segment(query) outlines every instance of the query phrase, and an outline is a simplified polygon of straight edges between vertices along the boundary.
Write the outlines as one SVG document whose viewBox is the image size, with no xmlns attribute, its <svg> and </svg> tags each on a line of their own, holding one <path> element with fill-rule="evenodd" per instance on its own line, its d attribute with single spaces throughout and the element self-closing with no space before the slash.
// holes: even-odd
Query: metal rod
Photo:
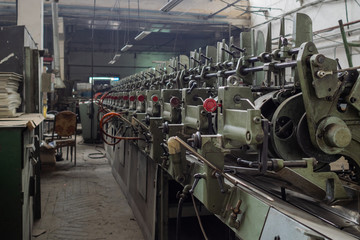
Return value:
<svg viewBox="0 0 360 240">
<path fill-rule="evenodd" d="M 54 62 L 54 70 L 56 77 L 59 77 L 60 79 L 60 59 L 59 40 L 58 20 L 58 3 L 54 1 L 54 2 L 51 3 L 52 9 L 52 18 L 53 34 Z"/>
<path fill-rule="evenodd" d="M 137 122 L 141 127 L 148 131 L 150 131 L 149 127 L 147 126 L 139 120 L 137 118 L 133 117 L 132 116 L 133 121 Z"/>
<path fill-rule="evenodd" d="M 313 32 L 314 35 L 319 34 L 324 32 L 328 32 L 336 29 L 340 26 L 335 26 L 331 27 L 323 29 Z M 355 20 L 357 21 L 354 21 L 343 24 L 343 26 L 349 26 L 355 24 L 360 23 L 360 20 Z"/>
<path fill-rule="evenodd" d="M 92 29 L 91 35 L 92 33 L 91 44 L 92 49 L 91 56 L 91 75 L 92 79 L 91 84 L 91 99 L 92 97 L 91 106 L 91 114 L 90 112 L 91 128 L 90 132 L 91 134 L 91 140 L 94 144 L 95 140 L 94 135 L 94 123 L 95 125 L 94 118 L 95 113 L 94 108 L 94 81 L 95 83 L 94 76 L 94 30 L 95 18 L 96 4 L 96 0 L 94 0 L 93 5 L 94 3 L 93 10 Z"/>
<path fill-rule="evenodd" d="M 18 0 L 16 0 L 16 25 L 18 25 Z"/>
<path fill-rule="evenodd" d="M 257 72 L 262 71 L 264 70 L 264 66 L 256 66 L 258 67 L 243 68 L 245 69 L 241 70 L 241 73 L 245 73 L 245 74 L 253 72 Z"/>
<path fill-rule="evenodd" d="M 176 136 L 173 138 L 180 143 L 184 147 L 198 158 L 211 168 L 216 171 L 233 184 L 236 185 L 237 185 L 237 181 L 235 181 L 223 172 L 222 169 L 217 168 L 217 167 L 201 155 L 189 145 L 180 138 Z"/>
<path fill-rule="evenodd" d="M 355 66 L 357 67 L 353 67 L 341 69 L 334 71 L 334 73 L 343 72 L 347 71 L 351 71 L 360 69 L 360 66 Z"/>
<path fill-rule="evenodd" d="M 316 0 L 318 1 L 311 2 L 303 5 L 297 8 L 293 9 L 292 10 L 275 17 L 273 17 L 270 19 L 264 22 L 258 24 L 252 27 L 252 28 L 256 28 L 263 25 L 273 21 L 292 14 L 309 7 L 312 7 L 318 4 L 322 3 L 326 1 L 328 3 L 337 1 L 339 0 L 328 0 L 330 1 L 322 0 Z"/>
<path fill-rule="evenodd" d="M 230 4 L 229 4 L 221 9 L 217 11 L 216 12 L 211 14 L 206 17 L 207 18 L 211 18 L 221 12 L 230 7 L 235 5 L 237 3 L 241 1 L 242 0 L 238 0 L 234 2 Z"/>
<path fill-rule="evenodd" d="M 274 199 L 258 190 L 241 181 L 241 180 L 231 176 L 231 175 L 225 173 L 210 162 L 201 155 L 190 146 L 181 139 L 178 136 L 172 137 L 177 141 L 193 154 L 214 170 L 220 173 L 221 175 L 235 186 L 242 187 L 242 188 L 259 195 L 271 201 L 274 201 Z"/>
<path fill-rule="evenodd" d="M 347 59 L 348 61 L 349 67 L 353 67 L 352 59 L 350 51 L 348 42 L 347 41 L 346 34 L 344 28 L 344 26 L 342 20 L 337 21 L 339 22 L 340 29 L 343 42 L 346 54 Z"/>
</svg>

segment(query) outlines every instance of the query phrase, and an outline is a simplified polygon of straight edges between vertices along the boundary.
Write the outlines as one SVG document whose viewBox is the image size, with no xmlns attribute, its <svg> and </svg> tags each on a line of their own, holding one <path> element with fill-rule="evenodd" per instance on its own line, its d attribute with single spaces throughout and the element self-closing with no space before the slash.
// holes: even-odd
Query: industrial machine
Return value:
<svg viewBox="0 0 360 240">
<path fill-rule="evenodd" d="M 360 236 L 359 191 L 360 171 L 360 156 L 357 151 L 360 146 L 360 88 L 357 67 L 342 69 L 340 63 L 319 53 L 312 39 L 311 19 L 307 15 L 297 14 L 294 21 L 294 32 L 292 39 L 286 38 L 282 23 L 277 49 L 272 48 L 271 24 L 265 39 L 260 32 L 255 40 L 255 31 L 242 32 L 239 38 L 231 38 L 229 43 L 219 42 L 216 47 L 211 46 L 191 52 L 190 57 L 180 56 L 172 59 L 166 64 L 123 79 L 99 100 L 100 127 L 114 175 L 127 197 L 146 239 L 344 239 L 355 239 Z M 209 220 L 208 216 L 217 217 Z"/>
</svg>

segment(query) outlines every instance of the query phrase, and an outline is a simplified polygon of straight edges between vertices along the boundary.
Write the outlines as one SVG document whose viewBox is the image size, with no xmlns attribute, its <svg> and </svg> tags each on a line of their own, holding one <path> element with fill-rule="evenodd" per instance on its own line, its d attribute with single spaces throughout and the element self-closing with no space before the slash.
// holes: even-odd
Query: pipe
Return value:
<svg viewBox="0 0 360 240">
<path fill-rule="evenodd" d="M 254 28 L 255 28 L 263 25 L 273 21 L 276 20 L 280 19 L 285 16 L 290 15 L 306 8 L 317 5 L 317 4 L 325 2 L 328 3 L 337 1 L 339 0 L 328 0 L 330 1 L 323 0 L 319 0 L 309 3 L 305 4 L 302 6 L 294 9 L 290 11 L 275 17 L 274 17 L 271 19 L 261 23 L 251 27 Z"/>
<path fill-rule="evenodd" d="M 94 125 L 94 117 L 95 113 L 94 106 L 94 86 L 95 82 L 94 77 L 94 27 L 96 8 L 96 0 L 94 0 L 93 9 L 93 13 L 91 37 L 91 75 L 92 79 L 91 86 L 91 94 L 92 98 L 91 103 L 91 113 L 89 117 L 90 117 L 91 123 L 91 131 L 90 129 L 91 135 L 91 139 L 93 142 L 94 144 L 95 140 L 94 135 L 94 129 L 93 131 Z"/>
<path fill-rule="evenodd" d="M 53 36 L 53 41 L 54 61 L 54 67 L 53 71 L 55 75 L 55 88 L 65 88 L 65 85 L 61 79 L 60 70 L 60 58 L 59 39 L 58 18 L 58 8 L 57 1 L 56 3 L 55 0 L 51 3 L 52 11 L 52 16 Z M 54 99 L 53 92 L 52 94 L 52 105 Z"/>
<path fill-rule="evenodd" d="M 241 1 L 242 0 L 236 0 L 236 1 L 230 4 L 226 4 L 228 5 L 223 8 L 219 10 L 214 13 L 211 14 L 206 17 L 206 19 L 212 18 L 213 17 L 219 13 L 230 7 L 235 5 L 237 3 Z"/>
<path fill-rule="evenodd" d="M 348 62 L 349 67 L 353 67 L 351 52 L 350 53 L 349 45 L 347 41 L 346 34 L 344 28 L 344 26 L 342 20 L 339 20 L 339 25 L 344 46 L 346 55 Z"/>
<path fill-rule="evenodd" d="M 317 34 L 325 32 L 328 32 L 336 29 L 340 27 L 338 26 L 334 26 L 332 27 L 331 27 L 320 30 L 313 32 L 314 35 Z M 343 24 L 343 26 L 348 26 L 358 23 L 360 23 L 360 20 L 357 20 Z"/>
<path fill-rule="evenodd" d="M 298 64 L 297 63 L 296 61 L 290 61 L 292 62 L 277 63 L 273 64 L 274 69 L 282 69 L 290 67 L 294 67 Z M 251 67 L 242 69 L 239 71 L 243 74 L 246 74 L 254 72 L 264 71 L 264 66 L 266 65 L 261 65 L 263 66 Z M 204 76 L 200 75 L 196 75 L 194 78 L 194 79 L 201 79 L 203 77 L 207 78 L 216 77 L 217 75 L 217 73 L 209 73 Z M 237 73 L 237 70 L 229 70 L 224 73 L 225 76 L 229 76 Z M 184 77 L 184 80 L 191 80 L 190 77 Z M 293 50 L 296 51 L 298 50 Z"/>
<path fill-rule="evenodd" d="M 51 4 L 52 10 L 52 18 L 53 34 L 54 62 L 54 72 L 56 77 L 60 77 L 60 57 L 59 42 L 59 38 L 58 19 L 58 7 L 56 2 L 54 0 Z"/>
<path fill-rule="evenodd" d="M 18 0 L 16 0 L 16 24 L 14 25 L 18 25 Z"/>
</svg>

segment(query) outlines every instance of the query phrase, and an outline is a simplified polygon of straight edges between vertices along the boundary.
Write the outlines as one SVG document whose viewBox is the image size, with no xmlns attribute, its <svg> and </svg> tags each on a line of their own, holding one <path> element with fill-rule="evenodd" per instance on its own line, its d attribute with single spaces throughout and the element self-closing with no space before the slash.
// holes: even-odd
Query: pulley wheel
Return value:
<svg viewBox="0 0 360 240">
<path fill-rule="evenodd" d="M 306 156 L 299 145 L 296 137 L 297 129 L 298 124 L 305 111 L 302 96 L 302 94 L 297 94 L 288 98 L 279 105 L 273 115 L 272 120 L 271 143 L 278 156 L 286 160 L 297 160 L 301 159 Z"/>
<path fill-rule="evenodd" d="M 306 115 L 306 113 L 304 113 L 300 120 L 298 124 L 297 132 L 296 137 L 297 135 L 297 140 L 302 150 L 307 156 L 308 157 L 314 157 L 317 161 L 325 163 L 330 163 L 335 161 L 339 159 L 339 155 L 331 155 L 323 153 L 322 151 L 314 147 L 311 141 L 309 133 L 307 120 Z"/>
</svg>

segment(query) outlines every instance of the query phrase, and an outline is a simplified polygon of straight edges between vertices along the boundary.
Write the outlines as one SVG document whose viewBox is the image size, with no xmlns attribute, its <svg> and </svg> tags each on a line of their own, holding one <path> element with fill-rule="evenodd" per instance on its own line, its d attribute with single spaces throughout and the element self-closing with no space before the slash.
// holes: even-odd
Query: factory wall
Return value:
<svg viewBox="0 0 360 240">
<path fill-rule="evenodd" d="M 267 25 L 263 23 L 273 19 L 272 23 L 273 35 L 272 33 L 273 44 L 277 44 L 277 38 L 279 34 L 279 22 L 278 17 L 285 15 L 285 24 L 286 34 L 292 34 L 293 28 L 293 17 L 296 12 L 304 13 L 310 16 L 313 23 L 314 41 L 320 53 L 333 58 L 339 58 L 341 64 L 343 68 L 348 66 L 340 32 L 338 27 L 331 31 L 323 31 L 320 33 L 315 33 L 321 30 L 333 27 L 339 26 L 338 20 L 342 19 L 343 23 L 358 21 L 360 18 L 359 14 L 360 10 L 360 0 L 355 0 L 340 1 L 336 0 L 315 0 L 309 1 L 305 0 L 299 1 L 273 0 L 250 0 L 250 6 L 259 6 L 273 8 L 263 13 L 259 12 L 251 14 L 251 26 L 254 26 L 256 30 L 262 31 L 265 35 L 267 31 Z M 356 23 L 344 28 L 347 33 L 347 38 L 349 42 L 360 43 L 360 23 Z M 351 50 L 353 57 L 353 66 L 360 66 L 360 48 L 353 47 Z M 286 14 L 291 12 L 295 12 L 292 14 Z"/>
<path fill-rule="evenodd" d="M 124 53 L 120 56 L 115 64 L 109 64 L 109 61 L 113 58 L 113 54 L 108 53 L 94 52 L 94 67 L 93 71 L 95 76 L 117 76 L 121 78 L 128 76 L 157 65 L 152 61 L 166 61 L 176 55 L 173 53 L 157 53 L 153 52 L 145 53 Z M 70 52 L 68 56 L 68 79 L 74 81 L 88 82 L 88 78 L 92 75 L 92 67 L 91 52 Z"/>
<path fill-rule="evenodd" d="M 225 2 L 216 0 L 206 0 L 184 1 L 179 4 L 169 13 L 163 13 L 159 11 L 169 0 L 144 0 L 138 1 L 132 0 L 130 1 L 96 1 L 96 6 L 100 12 L 102 8 L 119 8 L 122 12 L 127 14 L 128 9 L 130 6 L 130 15 L 137 15 L 138 7 L 140 10 L 140 18 L 149 18 L 162 14 L 166 23 L 168 14 L 171 14 L 174 22 L 178 21 L 180 19 L 188 19 L 189 23 L 195 21 L 203 23 L 204 19 L 198 18 L 199 19 L 189 18 L 192 14 L 202 15 L 205 17 L 216 12 L 218 10 L 223 9 L 222 11 L 215 14 L 214 16 L 216 21 L 225 23 L 229 22 L 233 25 L 240 26 L 249 26 L 249 14 L 240 14 L 243 12 L 238 9 L 233 7 L 222 9 L 228 5 Z M 73 8 L 74 5 L 81 6 L 82 9 L 87 8 L 92 12 L 94 1 L 92 0 L 61 0 L 59 3 L 62 8 Z M 243 8 L 248 6 L 248 1 L 238 1 L 238 5 Z M 13 0 L 5 0 L 4 2 L 11 1 Z"/>
</svg>

